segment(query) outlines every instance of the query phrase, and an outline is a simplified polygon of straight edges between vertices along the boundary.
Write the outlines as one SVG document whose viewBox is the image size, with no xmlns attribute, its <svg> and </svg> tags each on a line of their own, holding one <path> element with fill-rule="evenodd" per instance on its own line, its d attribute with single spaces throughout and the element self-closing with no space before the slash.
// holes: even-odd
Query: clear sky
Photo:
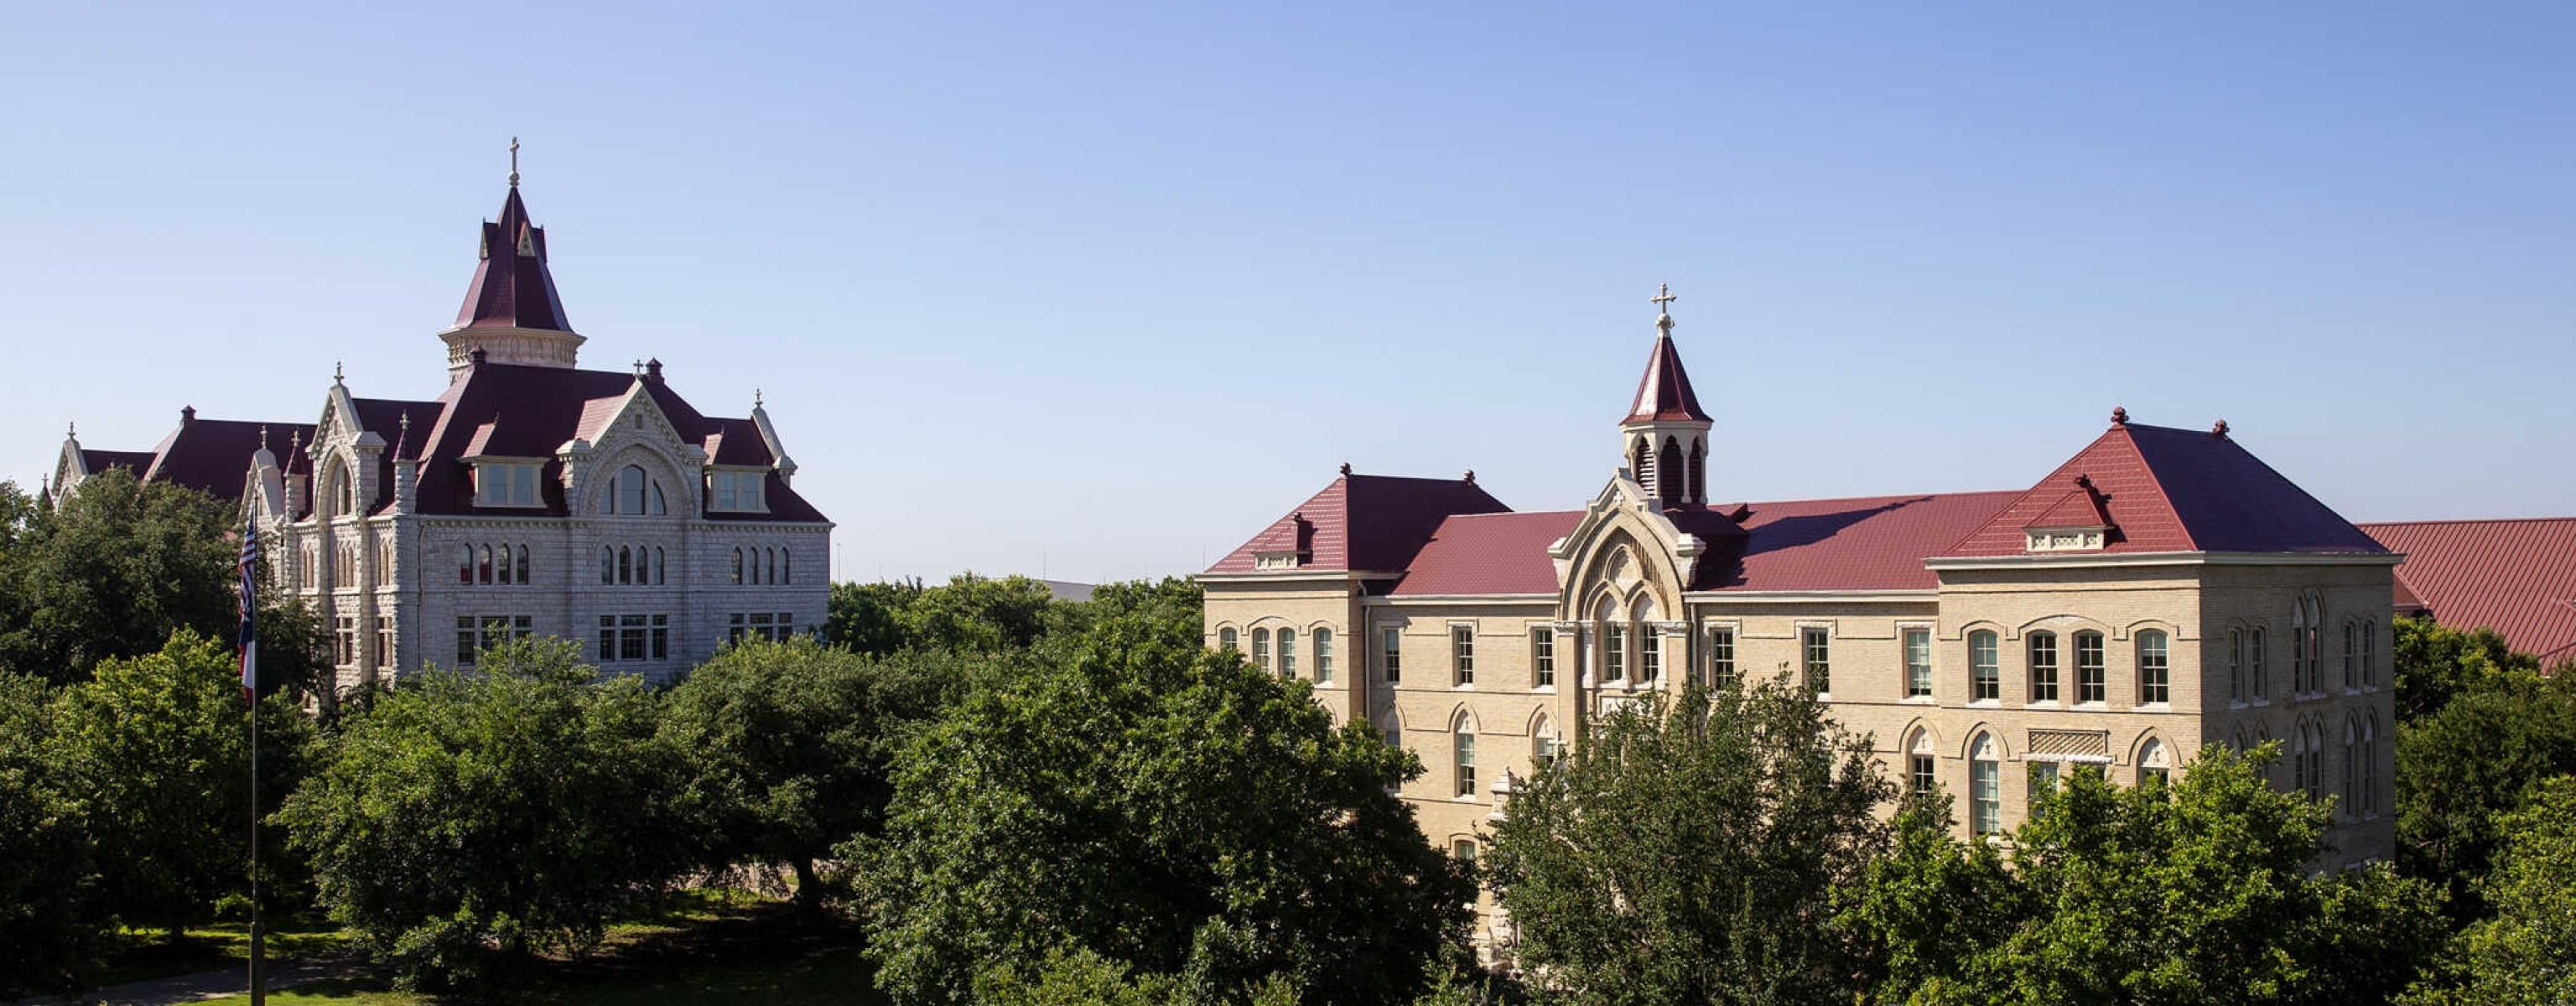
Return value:
<svg viewBox="0 0 2576 1006">
<path fill-rule="evenodd" d="M 2025 487 L 2097 434 L 2115 403 L 2143 422 L 2199 428 L 2224 415 L 2244 445 L 2353 520 L 2576 513 L 2576 5 L 1894 5 L 1874 10 L 1489 4 L 987 5 L 949 2 L 912 8 L 392 4 L 13 7 L 0 41 L 0 340 L 13 364 L 0 407 L 0 473 L 32 485 L 75 418 L 90 448 L 148 449 L 191 403 L 209 417 L 311 421 L 339 360 L 358 395 L 431 398 L 445 382 L 441 343 L 473 268 L 477 220 L 499 211 L 509 137 L 522 137 L 524 189 L 592 368 L 654 355 L 699 408 L 738 416 L 760 387 L 854 579 L 974 570 L 1091 580 L 1195 571 L 1303 500 L 1348 460 L 1361 472 L 1452 477 L 1465 470 L 1516 509 L 1579 507 L 1617 464 L 1615 427 L 1649 351 L 1654 285 L 1672 283 L 1680 346 L 1717 428 L 1709 491 L 1734 500 Z"/>
</svg>

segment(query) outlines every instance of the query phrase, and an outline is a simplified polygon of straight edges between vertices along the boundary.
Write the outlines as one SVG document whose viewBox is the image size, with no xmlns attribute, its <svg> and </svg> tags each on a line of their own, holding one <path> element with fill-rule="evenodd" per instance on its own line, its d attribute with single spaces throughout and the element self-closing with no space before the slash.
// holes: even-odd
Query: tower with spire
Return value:
<svg viewBox="0 0 2576 1006">
<path fill-rule="evenodd" d="M 532 224 L 519 190 L 518 141 L 513 137 L 508 191 L 498 221 L 483 221 L 476 269 L 453 327 L 442 332 L 451 378 L 472 366 L 474 350 L 482 349 L 488 362 L 562 368 L 576 367 L 578 349 L 587 339 L 572 330 L 548 267 L 545 229 Z"/>
<path fill-rule="evenodd" d="M 1708 435 L 1713 423 L 1699 404 L 1671 335 L 1675 323 L 1669 312 L 1669 303 L 1678 299 L 1665 284 L 1651 300 L 1659 309 L 1653 348 L 1627 416 L 1620 422 L 1623 468 L 1648 496 L 1666 507 L 1707 505 L 1705 473 Z"/>
</svg>

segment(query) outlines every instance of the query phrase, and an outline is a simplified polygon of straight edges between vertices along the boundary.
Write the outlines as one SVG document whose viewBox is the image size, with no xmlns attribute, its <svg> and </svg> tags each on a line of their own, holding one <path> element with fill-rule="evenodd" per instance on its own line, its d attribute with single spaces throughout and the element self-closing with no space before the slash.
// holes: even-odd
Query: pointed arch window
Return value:
<svg viewBox="0 0 2576 1006">
<path fill-rule="evenodd" d="M 2000 832 L 2000 771 L 1999 750 L 1991 735 L 1981 733 L 1975 738 L 1970 749 L 1971 771 L 1971 825 L 1973 834 L 1980 837 Z"/>
<path fill-rule="evenodd" d="M 1907 747 L 1907 778 L 1908 790 L 1912 795 L 1921 796 L 1929 794 L 1937 785 L 1937 761 L 1933 742 L 1928 731 L 1917 729 Z"/>
<path fill-rule="evenodd" d="M 462 545 L 461 549 L 460 564 L 460 584 L 470 584 L 474 582 L 475 550 L 472 545 Z"/>
<path fill-rule="evenodd" d="M 742 548 L 737 547 L 732 550 L 731 557 L 731 584 L 740 585 L 744 583 L 744 557 Z"/>
<path fill-rule="evenodd" d="M 1462 715 L 1454 726 L 1453 740 L 1455 795 L 1460 798 L 1473 798 L 1476 787 L 1476 736 L 1472 719 Z"/>
<path fill-rule="evenodd" d="M 600 569 L 600 584 L 611 584 L 615 583 L 616 550 L 609 546 L 602 546 Z"/>
<path fill-rule="evenodd" d="M 488 545 L 483 545 L 481 549 L 477 572 L 477 583 L 488 584 L 494 582 L 494 564 L 492 548 Z"/>
<path fill-rule="evenodd" d="M 2228 652 L 2229 698 L 2231 702 L 2242 702 L 2247 698 L 2245 675 L 2245 631 L 2241 628 L 2231 628 L 2228 634 Z"/>
<path fill-rule="evenodd" d="M 1688 492 L 1691 502 L 1705 503 L 1707 499 L 1705 476 L 1705 461 L 1707 452 L 1704 441 L 1695 438 L 1692 444 L 1689 465 Z"/>
<path fill-rule="evenodd" d="M 1531 733 L 1532 739 L 1532 765 L 1541 768 L 1555 764 L 1562 754 L 1564 741 L 1556 733 L 1553 723 L 1547 715 L 1542 713 L 1534 721 Z"/>
<path fill-rule="evenodd" d="M 2162 785 L 2170 783 L 2171 757 L 2167 748 L 2159 739 L 2150 739 L 2141 747 L 2138 762 L 2138 785 Z"/>
<path fill-rule="evenodd" d="M 516 563 L 517 583 L 523 585 L 530 583 L 531 570 L 530 563 L 530 555 L 528 547 L 523 544 L 516 547 Z"/>
<path fill-rule="evenodd" d="M 2359 801 L 2361 745 L 2361 728 L 2357 718 L 2348 717 L 2344 725 L 2343 749 L 2341 763 L 2341 814 L 2348 819 L 2359 817 Z"/>
<path fill-rule="evenodd" d="M 1686 469 L 1681 448 L 1677 440 L 1668 436 L 1657 458 L 1656 492 L 1659 497 L 1667 501 L 1682 500 L 1685 490 Z"/>
<path fill-rule="evenodd" d="M 1600 664 L 1603 682 L 1621 682 L 1625 680 L 1626 666 L 1627 635 L 1618 610 L 1608 598 L 1603 598 L 1597 608 L 1596 619 L 1599 629 Z"/>
<path fill-rule="evenodd" d="M 2377 684 L 2375 656 L 2375 644 L 2378 637 L 2375 619 L 2368 619 L 2363 622 L 2361 633 L 2361 648 L 2359 657 L 2361 682 L 2364 688 L 2374 688 Z"/>
<path fill-rule="evenodd" d="M 515 583 L 517 574 L 515 563 L 515 555 L 510 546 L 505 544 L 498 548 L 498 568 L 496 576 L 497 582 L 505 584 Z"/>
<path fill-rule="evenodd" d="M 1631 476 L 1642 486 L 1649 485 L 1650 470 L 1649 465 L 1650 457 L 1647 440 L 1640 436 L 1634 442 L 1631 463 Z"/>
<path fill-rule="evenodd" d="M 2377 720 L 2375 713 L 2362 724 L 2360 749 L 2361 777 L 2359 799 L 2360 811 L 2364 817 L 2375 817 L 2380 809 L 2379 764 L 2379 748 L 2376 742 Z"/>
<path fill-rule="evenodd" d="M 1632 612 L 1638 644 L 1638 677 L 1640 682 L 1650 684 L 1659 680 L 1662 664 L 1660 638 L 1653 625 L 1658 610 L 1651 599 L 1639 598 Z"/>
</svg>

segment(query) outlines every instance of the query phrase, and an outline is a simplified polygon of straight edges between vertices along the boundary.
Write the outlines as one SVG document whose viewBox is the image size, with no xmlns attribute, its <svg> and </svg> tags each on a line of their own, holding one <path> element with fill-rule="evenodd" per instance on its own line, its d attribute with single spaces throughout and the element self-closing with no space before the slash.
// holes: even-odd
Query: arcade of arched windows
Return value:
<svg viewBox="0 0 2576 1006">
<path fill-rule="evenodd" d="M 729 583 L 736 585 L 783 585 L 795 583 L 792 549 L 784 546 L 763 544 L 738 546 L 731 550 L 729 561 Z"/>
<path fill-rule="evenodd" d="M 668 581 L 667 554 L 661 546 L 635 545 L 602 545 L 599 554 L 599 582 L 604 585 L 626 585 L 645 586 L 666 585 Z"/>
<path fill-rule="evenodd" d="M 524 544 L 494 543 L 457 545 L 457 556 L 460 584 L 511 584 L 524 585 L 531 582 L 532 568 L 529 548 Z"/>
</svg>

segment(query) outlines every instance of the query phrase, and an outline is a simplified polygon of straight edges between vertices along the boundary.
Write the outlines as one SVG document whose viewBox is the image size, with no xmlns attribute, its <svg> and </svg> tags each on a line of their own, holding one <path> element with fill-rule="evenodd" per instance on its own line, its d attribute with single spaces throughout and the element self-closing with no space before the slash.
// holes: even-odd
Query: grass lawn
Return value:
<svg viewBox="0 0 2576 1006">
<path fill-rule="evenodd" d="M 788 905 L 733 893 L 695 893 L 644 917 L 613 927 L 604 947 L 584 957 L 541 961 L 533 978 L 504 1000 L 534 1006 L 662 1006 L 666 1004 L 870 1004 L 882 1002 L 873 985 L 872 972 L 856 950 L 854 932 L 844 925 L 798 920 Z M 340 1006 L 428 1006 L 438 1000 L 394 990 L 381 979 L 360 979 L 311 985 L 272 994 L 268 1001 L 278 1004 L 336 1004 Z M 208 1001 L 215 1006 L 246 1006 L 247 996 Z"/>
<path fill-rule="evenodd" d="M 221 969 L 246 967 L 249 940 L 247 922 L 226 922 L 186 928 L 181 943 L 168 943 L 164 931 L 129 929 L 118 932 L 99 972 L 90 977 L 90 985 L 104 986 Z M 349 935 L 323 919 L 292 918 L 272 921 L 265 949 L 270 960 L 292 960 L 331 956 L 348 951 L 353 944 Z"/>
</svg>

